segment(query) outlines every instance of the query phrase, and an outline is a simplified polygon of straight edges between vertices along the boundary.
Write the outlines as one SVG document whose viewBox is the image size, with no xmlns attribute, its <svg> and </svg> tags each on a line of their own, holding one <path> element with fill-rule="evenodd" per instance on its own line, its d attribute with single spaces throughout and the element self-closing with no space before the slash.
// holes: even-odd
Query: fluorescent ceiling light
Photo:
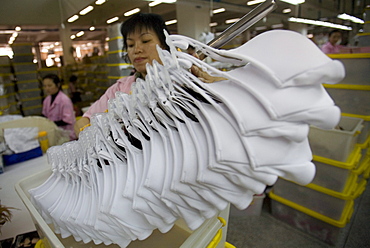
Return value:
<svg viewBox="0 0 370 248">
<path fill-rule="evenodd" d="M 149 7 L 153 7 L 162 3 L 174 3 L 177 1 L 175 0 L 156 0 L 152 1 L 150 4 L 149 2 Z"/>
<path fill-rule="evenodd" d="M 20 26 L 16 26 L 18 27 L 15 27 L 16 32 L 17 31 L 21 31 L 21 27 Z"/>
<path fill-rule="evenodd" d="M 337 17 L 344 20 L 348 20 L 355 23 L 363 24 L 365 22 L 362 19 L 349 15 L 345 13 L 341 14 L 340 13 Z"/>
<path fill-rule="evenodd" d="M 277 24 L 270 25 L 272 26 L 270 27 L 274 29 L 277 28 L 282 28 L 285 26 L 281 23 Z"/>
<path fill-rule="evenodd" d="M 71 35 L 70 37 L 71 39 L 75 39 L 76 37 L 76 35 Z"/>
<path fill-rule="evenodd" d="M 220 9 L 216 9 L 211 12 L 214 14 L 215 14 L 223 12 L 227 9 L 224 8 L 218 8 Z"/>
<path fill-rule="evenodd" d="M 281 0 L 279 1 L 285 2 L 290 4 L 295 5 L 301 4 L 305 2 L 305 0 Z"/>
<path fill-rule="evenodd" d="M 248 6 L 253 5 L 260 3 L 265 2 L 265 0 L 251 0 L 253 1 L 248 1 L 247 4 Z"/>
<path fill-rule="evenodd" d="M 290 17 L 288 20 L 291 22 L 301 23 L 314 25 L 327 27 L 339 29 L 344 30 L 352 30 L 352 28 L 350 27 L 338 24 L 336 24 L 328 22 L 313 20 L 300 18 Z"/>
<path fill-rule="evenodd" d="M 235 18 L 233 19 L 229 19 L 224 22 L 227 24 L 229 24 L 234 23 L 240 20 L 240 18 Z"/>
<path fill-rule="evenodd" d="M 124 13 L 124 16 L 129 16 L 134 14 L 140 12 L 140 8 L 135 8 L 135 9 L 128 11 Z"/>
<path fill-rule="evenodd" d="M 268 28 L 266 26 L 260 26 L 258 27 L 257 27 L 254 29 L 258 31 L 265 30 Z"/>
<path fill-rule="evenodd" d="M 97 5 L 101 5 L 107 1 L 105 0 L 98 0 L 94 3 Z"/>
<path fill-rule="evenodd" d="M 18 32 L 13 32 L 12 37 L 16 38 L 18 36 Z"/>
<path fill-rule="evenodd" d="M 70 22 L 73 22 L 77 20 L 79 17 L 78 15 L 75 15 L 71 17 L 66 21 Z"/>
<path fill-rule="evenodd" d="M 94 31 L 95 29 L 94 25 L 93 27 L 92 25 L 89 29 L 90 31 Z"/>
<path fill-rule="evenodd" d="M 80 36 L 84 35 L 84 31 L 81 31 L 76 34 L 77 37 L 82 37 Z"/>
<path fill-rule="evenodd" d="M 282 12 L 282 13 L 287 14 L 285 13 L 290 13 L 292 10 L 289 8 L 285 8 L 287 9 L 283 9 Z"/>
<path fill-rule="evenodd" d="M 149 7 L 153 7 L 162 3 L 162 1 L 161 0 L 157 0 L 149 3 Z"/>
<path fill-rule="evenodd" d="M 218 23 L 217 22 L 213 22 L 208 25 L 211 27 L 213 27 L 218 25 Z"/>
<path fill-rule="evenodd" d="M 12 30 L 0 30 L 0 34 L 11 34 L 15 31 Z"/>
<path fill-rule="evenodd" d="M 84 15 L 88 13 L 94 9 L 94 7 L 90 5 L 91 6 L 88 6 L 79 12 L 80 15 Z"/>
<path fill-rule="evenodd" d="M 112 18 L 107 20 L 106 23 L 109 24 L 119 20 L 119 17 L 114 17 Z"/>
<path fill-rule="evenodd" d="M 165 22 L 165 25 L 169 25 L 177 23 L 177 21 L 175 18 L 174 20 L 170 20 Z"/>
</svg>

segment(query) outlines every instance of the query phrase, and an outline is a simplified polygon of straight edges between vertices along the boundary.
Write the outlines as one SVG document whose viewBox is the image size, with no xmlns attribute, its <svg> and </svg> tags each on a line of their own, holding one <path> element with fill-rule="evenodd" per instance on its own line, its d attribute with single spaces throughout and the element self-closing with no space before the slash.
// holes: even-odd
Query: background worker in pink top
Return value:
<svg viewBox="0 0 370 248">
<path fill-rule="evenodd" d="M 61 82 L 58 76 L 54 74 L 49 74 L 44 76 L 42 82 L 44 91 L 48 96 L 44 99 L 43 104 L 42 114 L 47 118 L 55 123 L 59 127 L 65 129 L 68 133 L 71 140 L 77 139 L 74 131 L 73 126 L 75 123 L 75 115 L 72 102 L 70 98 L 65 94 L 61 90 Z"/>
<path fill-rule="evenodd" d="M 100 99 L 96 101 L 80 119 L 76 123 L 74 127 L 77 137 L 82 127 L 90 123 L 90 118 L 93 114 L 106 111 L 108 107 L 108 100 L 115 97 L 115 92 L 120 91 L 129 94 L 132 86 L 137 77 L 145 78 L 146 74 L 146 64 L 155 60 L 161 63 L 156 47 L 157 44 L 163 49 L 169 50 L 169 48 L 165 41 L 165 36 L 163 30 L 165 30 L 169 33 L 165 24 L 161 16 L 151 13 L 139 13 L 132 16 L 132 17 L 122 24 L 121 31 L 123 38 L 123 50 L 126 50 L 128 58 L 134 67 L 136 72 L 135 75 L 126 77 L 120 79 L 106 91 Z M 204 79 L 208 82 L 216 81 L 212 77 L 198 68 L 192 68 L 192 73 L 200 78 Z"/>
<path fill-rule="evenodd" d="M 338 30 L 336 29 L 334 30 L 333 30 L 329 33 L 328 40 L 321 48 L 322 51 L 327 54 L 331 54 L 340 53 L 340 48 L 344 47 L 341 45 L 340 45 L 342 37 L 342 33 Z"/>
</svg>

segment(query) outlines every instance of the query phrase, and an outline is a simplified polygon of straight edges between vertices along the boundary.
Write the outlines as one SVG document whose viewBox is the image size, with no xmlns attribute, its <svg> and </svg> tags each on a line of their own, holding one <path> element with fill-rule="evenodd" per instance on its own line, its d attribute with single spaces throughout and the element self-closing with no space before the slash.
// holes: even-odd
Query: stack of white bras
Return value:
<svg viewBox="0 0 370 248">
<path fill-rule="evenodd" d="M 214 49 L 188 37 L 173 35 L 167 37 L 170 52 L 157 48 L 163 65 L 153 61 L 153 65 L 147 65 L 147 75 L 145 80 L 137 79 L 130 95 L 118 91 L 115 98 L 109 101 L 108 112 L 94 115 L 91 120 L 91 125 L 81 132 L 79 140 L 50 148 L 47 153 L 53 172 L 50 178 L 40 186 L 30 190 L 32 201 L 47 222 L 54 224 L 55 231 L 65 237 L 72 235 L 78 241 L 120 245 L 125 248 L 131 241 L 147 239 L 155 228 L 164 233 L 169 231 L 177 219 L 183 218 L 191 230 L 197 229 L 205 220 L 216 215 L 230 203 L 240 209 L 246 209 L 251 202 L 254 194 L 261 194 L 267 185 L 273 185 L 279 176 L 306 185 L 314 178 L 315 170 L 307 137 L 310 125 L 326 128 L 334 128 L 340 120 L 340 112 L 323 87 L 321 83 L 336 83 L 344 77 L 344 69 L 341 63 L 331 60 L 309 40 L 297 33 L 290 31 L 270 31 L 260 35 L 238 48 L 226 51 Z M 186 53 L 180 52 L 177 48 L 185 49 L 191 44 L 203 53 L 217 61 L 231 63 L 237 68 L 227 72 L 220 71 Z M 194 64 L 212 75 L 226 79 L 207 85 L 190 73 L 189 68 Z"/>
</svg>

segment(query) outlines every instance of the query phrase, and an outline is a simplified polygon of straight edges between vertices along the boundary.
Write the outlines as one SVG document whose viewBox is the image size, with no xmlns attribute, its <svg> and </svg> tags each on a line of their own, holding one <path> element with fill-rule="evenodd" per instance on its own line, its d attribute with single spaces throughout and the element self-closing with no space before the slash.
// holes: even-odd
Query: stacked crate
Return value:
<svg viewBox="0 0 370 248">
<path fill-rule="evenodd" d="M 107 60 L 107 56 L 95 56 L 91 58 L 92 63 L 96 66 L 94 66 L 92 71 L 93 83 L 96 87 L 95 91 L 95 95 L 97 99 L 106 91 L 111 84 L 110 83 L 108 77 Z"/>
<path fill-rule="evenodd" d="M 349 229 L 344 227 L 348 226 L 355 208 L 355 201 L 362 193 L 365 189 L 367 181 L 362 177 L 366 169 L 369 166 L 368 161 L 363 162 L 361 159 L 361 149 L 357 144 L 359 136 L 363 126 L 363 119 L 343 116 L 338 126 L 341 127 L 331 130 L 324 130 L 313 127 L 310 128 L 309 139 L 312 152 L 314 154 L 313 161 L 316 167 L 316 174 L 312 182 L 305 187 L 283 179 L 279 179 L 273 187 L 273 191 L 269 195 L 272 200 L 272 214 L 276 217 L 332 245 L 337 245 L 341 238 L 345 237 Z"/>
<path fill-rule="evenodd" d="M 269 195 L 271 199 L 272 213 L 275 217 L 288 223 L 332 245 L 337 245 L 345 239 L 349 231 L 351 218 L 356 209 L 357 203 L 356 199 L 361 196 L 366 187 L 370 172 L 369 137 L 370 103 L 370 54 L 339 54 L 330 56 L 342 61 L 346 69 L 346 78 L 337 85 L 324 85 L 334 101 L 342 109 L 342 116 L 337 128 L 330 130 L 324 130 L 311 126 L 309 134 L 309 141 L 313 155 L 313 162 L 316 167 L 316 174 L 311 184 L 303 186 L 281 179 L 277 181 Z"/>
<path fill-rule="evenodd" d="M 84 94 L 81 95 L 82 102 L 86 104 L 88 102 L 88 106 L 97 99 L 95 95 L 96 86 L 93 77 L 93 71 L 95 67 L 95 65 L 91 64 L 77 64 L 74 69 L 74 70 L 73 74 L 77 76 L 78 78 L 79 85 L 82 89 L 83 87 Z"/>
<path fill-rule="evenodd" d="M 109 51 L 107 53 L 108 57 L 108 61 L 107 65 L 108 69 L 108 78 L 110 82 L 110 85 L 114 84 L 118 79 L 130 75 L 134 67 L 124 59 L 125 51 L 122 50 L 123 46 L 123 38 L 120 33 L 120 24 L 111 25 L 108 29 L 108 33 L 109 39 L 108 43 L 109 47 Z"/>
<path fill-rule="evenodd" d="M 62 78 L 61 73 L 61 71 L 59 67 L 50 67 L 46 68 L 41 68 L 37 70 L 39 79 L 41 79 L 48 74 L 55 74 L 59 77 Z"/>
<path fill-rule="evenodd" d="M 353 54 L 336 54 L 330 55 L 331 58 L 340 60 L 344 64 L 346 71 L 346 76 L 340 84 L 332 85 L 324 85 L 336 104 L 342 109 L 342 115 L 352 117 L 364 119 L 363 127 L 364 126 L 359 138 L 359 144 L 363 150 L 363 155 L 370 142 L 370 70 L 369 72 L 370 64 L 370 53 L 355 53 Z"/>
<path fill-rule="evenodd" d="M 8 56 L 0 56 L 0 115 L 14 114 L 18 114 L 20 113 L 18 109 L 17 108 L 17 104 L 15 96 L 15 87 L 14 80 L 15 82 L 14 76 L 11 69 L 11 64 L 10 60 Z"/>
<path fill-rule="evenodd" d="M 33 62 L 34 58 L 34 54 L 32 52 L 32 43 L 14 43 L 12 47 L 14 55 L 13 60 L 13 64 L 16 80 L 17 92 L 21 106 L 21 110 L 24 116 L 41 115 L 42 109 L 42 100 L 40 83 L 38 79 L 37 67 L 35 63 Z"/>
</svg>

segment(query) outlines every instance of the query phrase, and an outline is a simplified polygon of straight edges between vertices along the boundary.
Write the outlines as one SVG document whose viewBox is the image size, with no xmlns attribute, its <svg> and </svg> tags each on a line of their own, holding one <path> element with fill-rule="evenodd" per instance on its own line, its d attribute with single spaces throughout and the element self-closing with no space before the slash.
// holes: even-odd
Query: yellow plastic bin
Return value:
<svg viewBox="0 0 370 248">
<path fill-rule="evenodd" d="M 369 151 L 370 153 L 370 148 L 369 148 L 367 153 L 362 161 L 363 165 L 364 163 L 365 169 L 362 175 L 363 175 L 363 178 L 366 179 L 370 178 L 370 155 Z"/>
<path fill-rule="evenodd" d="M 312 210 L 290 201 L 271 192 L 270 191 L 269 196 L 271 200 L 271 212 L 274 217 L 299 229 L 305 233 L 315 237 L 331 245 L 335 245 L 340 241 L 340 237 L 347 236 L 348 229 L 344 227 L 350 222 L 354 209 L 354 202 L 349 200 L 339 220 L 333 219 Z"/>
<path fill-rule="evenodd" d="M 328 189 L 339 192 L 344 192 L 349 185 L 351 180 L 355 180 L 354 177 L 358 177 L 365 169 L 360 163 L 361 159 L 361 153 L 362 151 L 360 147 L 356 147 L 351 153 L 347 162 L 343 162 L 326 158 L 319 156 L 313 156 L 313 162 L 316 167 L 316 173 L 312 183 L 316 185 L 321 186 Z"/>
<path fill-rule="evenodd" d="M 311 210 L 326 216 L 334 220 L 339 221 L 342 217 L 343 213 L 348 205 L 352 202 L 359 196 L 360 196 L 365 189 L 367 181 L 363 179 L 360 183 L 355 180 L 354 179 L 344 193 L 339 193 L 313 184 L 309 184 L 306 186 L 302 186 L 290 181 L 288 181 L 280 178 L 273 187 L 274 194 L 294 203 Z"/>
<path fill-rule="evenodd" d="M 174 227 L 167 233 L 163 234 L 156 230 L 153 233 L 150 237 L 142 241 L 134 241 L 130 243 L 129 248 L 141 247 L 162 248 L 171 248 L 175 247 L 188 248 L 225 248 L 227 228 L 226 220 L 228 220 L 229 208 L 228 206 L 224 211 L 220 212 L 219 216 L 214 217 L 205 221 L 202 226 L 194 231 L 189 230 L 182 218 L 176 222 Z M 107 246 L 103 245 L 96 245 L 92 242 L 85 244 L 82 242 L 76 242 L 72 236 L 67 238 L 63 239 L 58 235 L 54 233 L 52 225 L 48 225 L 30 201 L 29 189 L 35 188 L 43 183 L 51 175 L 51 171 L 48 169 L 23 179 L 15 184 L 16 191 L 29 211 L 34 222 L 37 230 L 43 242 L 44 248 L 67 248 L 71 247 L 86 248 L 111 247 L 120 247 L 116 245 L 111 245 Z"/>
<path fill-rule="evenodd" d="M 359 115 L 346 113 L 342 113 L 342 116 L 352 117 L 356 118 L 360 118 L 363 119 L 363 127 L 357 141 L 359 146 L 364 149 L 365 148 L 369 147 L 370 143 L 370 115 Z"/>
<path fill-rule="evenodd" d="M 340 121 L 338 125 L 341 129 L 332 129 L 326 130 L 311 126 L 308 136 L 309 141 L 310 145 L 313 155 L 319 156 L 343 162 L 346 162 L 349 156 L 354 149 L 358 140 L 359 135 L 363 127 L 363 119 L 354 117 L 342 116 Z"/>
</svg>

